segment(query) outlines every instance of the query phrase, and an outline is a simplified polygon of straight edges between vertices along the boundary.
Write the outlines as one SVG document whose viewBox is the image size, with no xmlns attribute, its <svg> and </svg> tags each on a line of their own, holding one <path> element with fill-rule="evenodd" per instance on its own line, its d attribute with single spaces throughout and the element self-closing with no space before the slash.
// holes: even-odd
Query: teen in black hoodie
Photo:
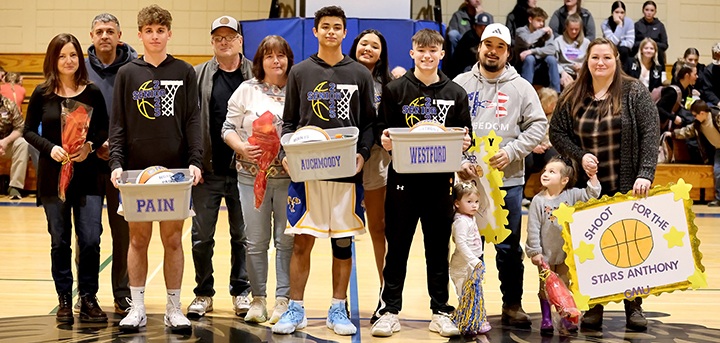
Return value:
<svg viewBox="0 0 720 343">
<path fill-rule="evenodd" d="M 396 316 L 402 308 L 402 293 L 407 271 L 407 261 L 418 219 L 422 222 L 427 268 L 427 282 L 431 300 L 430 306 L 434 316 L 429 329 L 444 336 L 458 335 L 459 331 L 444 319 L 455 309 L 448 304 L 448 256 L 453 217 L 453 197 L 454 173 L 433 173 L 399 174 L 389 166 L 385 211 L 387 250 L 383 273 L 384 281 L 382 289 L 380 305 L 374 316 L 379 318 L 373 325 L 372 334 L 376 336 L 389 336 L 401 328 Z M 467 94 L 462 87 L 451 81 L 437 66 L 444 53 L 441 48 L 443 40 L 439 33 L 426 29 L 418 32 L 413 38 L 412 55 L 416 65 L 402 77 L 387 84 L 383 89 L 376 132 L 385 149 L 391 150 L 391 142 L 385 129 L 393 127 L 411 127 L 419 121 L 430 119 L 448 127 L 472 127 Z"/>
</svg>

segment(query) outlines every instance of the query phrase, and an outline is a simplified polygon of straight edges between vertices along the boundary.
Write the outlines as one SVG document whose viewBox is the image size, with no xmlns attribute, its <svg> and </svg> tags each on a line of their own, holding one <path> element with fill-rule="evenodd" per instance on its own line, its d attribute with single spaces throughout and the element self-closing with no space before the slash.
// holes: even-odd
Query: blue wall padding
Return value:
<svg viewBox="0 0 720 343">
<path fill-rule="evenodd" d="M 248 59 L 252 60 L 259 44 L 266 35 L 279 35 L 286 39 L 293 51 L 295 57 L 293 62 L 298 63 L 317 52 L 318 46 L 317 38 L 313 34 L 314 18 L 279 18 L 250 21 L 242 21 L 244 40 L 245 55 Z M 445 25 L 427 21 L 347 18 L 347 33 L 342 46 L 343 53 L 348 54 L 354 39 L 358 33 L 370 28 L 380 31 L 387 40 L 390 68 L 401 66 L 408 69 L 414 65 L 408 51 L 412 48 L 411 38 L 415 32 L 425 28 L 439 30 L 444 35 Z"/>
</svg>

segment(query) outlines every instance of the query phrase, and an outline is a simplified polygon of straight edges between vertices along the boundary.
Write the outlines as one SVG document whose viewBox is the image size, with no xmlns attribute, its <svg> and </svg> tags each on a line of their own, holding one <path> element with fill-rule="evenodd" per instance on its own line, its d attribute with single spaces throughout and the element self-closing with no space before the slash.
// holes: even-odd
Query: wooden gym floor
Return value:
<svg viewBox="0 0 720 343">
<path fill-rule="evenodd" d="M 324 325 L 330 303 L 331 287 L 330 272 L 331 253 L 328 241 L 318 241 L 313 252 L 312 267 L 305 297 L 308 327 L 292 335 L 272 335 L 269 324 L 250 325 L 234 315 L 227 286 L 230 259 L 227 211 L 221 211 L 217 232 L 214 260 L 215 283 L 214 311 L 195 322 L 191 333 L 173 333 L 166 331 L 162 321 L 166 301 L 162 270 L 163 251 L 156 227 L 149 252 L 149 271 L 145 299 L 149 317 L 147 329 L 135 334 L 121 334 L 117 329 L 120 316 L 113 314 L 110 274 L 112 258 L 110 230 L 104 215 L 104 231 L 102 235 L 99 302 L 110 318 L 107 325 L 80 324 L 78 320 L 73 326 L 56 324 L 54 316 L 57 300 L 50 271 L 50 241 L 44 211 L 34 206 L 35 198 L 26 198 L 19 202 L 0 195 L 0 305 L 0 342 L 219 342 L 408 342 L 484 341 L 499 342 L 720 342 L 720 232 L 716 231 L 720 209 L 694 204 L 704 266 L 708 275 L 708 288 L 694 291 L 677 292 L 647 299 L 643 307 L 650 322 L 648 331 L 641 333 L 625 331 L 622 304 L 611 304 L 606 307 L 605 324 L 602 332 L 584 331 L 572 336 L 540 337 L 539 332 L 539 306 L 536 295 L 538 287 L 536 268 L 526 259 L 524 308 L 532 317 L 534 326 L 526 330 L 506 328 L 500 323 L 501 297 L 495 264 L 495 251 L 491 245 L 486 245 L 487 273 L 485 279 L 486 308 L 493 328 L 487 336 L 472 339 L 454 338 L 449 340 L 429 331 L 428 326 L 431 314 L 425 283 L 425 271 L 421 231 L 417 230 L 410 256 L 404 298 L 404 309 L 400 314 L 402 330 L 389 338 L 375 338 L 371 336 L 369 318 L 376 305 L 379 285 L 369 233 L 356 238 L 354 267 L 349 292 L 351 314 L 359 330 L 357 335 L 346 337 L 337 336 Z M 194 274 L 191 251 L 190 229 L 191 221 L 187 220 L 184 229 L 183 242 L 185 253 L 182 301 L 184 311 L 193 298 Z M 268 291 L 274 290 L 274 270 L 271 263 Z M 451 304 L 458 304 L 451 286 Z"/>
</svg>

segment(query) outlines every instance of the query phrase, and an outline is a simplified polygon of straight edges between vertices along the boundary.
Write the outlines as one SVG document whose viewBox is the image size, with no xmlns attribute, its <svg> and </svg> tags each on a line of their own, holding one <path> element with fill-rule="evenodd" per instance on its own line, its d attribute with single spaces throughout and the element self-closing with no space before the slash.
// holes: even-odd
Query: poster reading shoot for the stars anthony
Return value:
<svg viewBox="0 0 720 343">
<path fill-rule="evenodd" d="M 570 268 L 571 290 L 580 309 L 586 309 L 593 305 L 674 291 L 707 286 L 707 276 L 701 263 L 700 244 L 688 193 L 692 186 L 680 179 L 678 184 L 651 189 L 649 197 L 640 199 L 633 197 L 631 192 L 610 197 L 606 196 L 599 200 L 595 199 L 569 207 L 563 205 L 553 213 L 564 227 L 563 234 L 565 241 L 564 249 L 568 255 L 566 263 Z"/>
</svg>

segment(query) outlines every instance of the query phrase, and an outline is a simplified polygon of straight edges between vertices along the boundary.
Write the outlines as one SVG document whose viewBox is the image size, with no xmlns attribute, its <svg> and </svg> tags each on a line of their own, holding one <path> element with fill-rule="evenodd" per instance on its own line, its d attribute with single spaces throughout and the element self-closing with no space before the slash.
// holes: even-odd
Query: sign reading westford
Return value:
<svg viewBox="0 0 720 343">
<path fill-rule="evenodd" d="M 680 179 L 678 184 L 651 189 L 649 198 L 634 198 L 631 192 L 575 204 L 572 208 L 562 205 L 553 213 L 563 227 L 564 249 L 567 254 L 566 264 L 570 267 L 571 290 L 580 309 L 584 309 L 592 305 L 679 290 L 690 288 L 707 287 L 707 276 L 702 265 L 699 247 L 689 193 L 692 186 Z"/>
</svg>

